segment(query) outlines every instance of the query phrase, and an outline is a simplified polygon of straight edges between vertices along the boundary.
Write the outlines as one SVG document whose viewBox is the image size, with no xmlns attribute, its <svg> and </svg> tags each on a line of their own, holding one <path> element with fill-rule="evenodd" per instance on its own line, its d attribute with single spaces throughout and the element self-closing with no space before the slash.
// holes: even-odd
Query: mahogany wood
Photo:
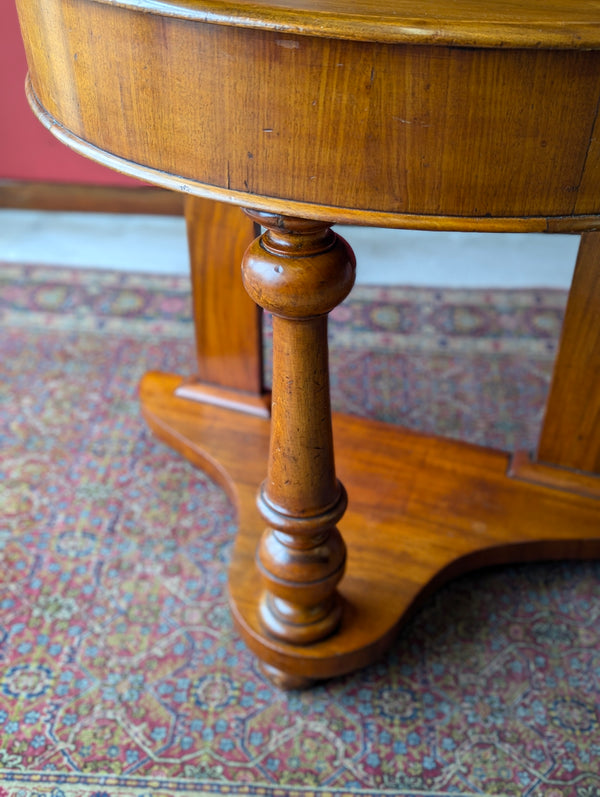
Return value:
<svg viewBox="0 0 600 797">
<path fill-rule="evenodd" d="M 600 233 L 594 232 L 582 236 L 563 326 L 561 341 L 538 450 L 538 459 L 543 462 L 588 472 L 600 474 Z"/>
<path fill-rule="evenodd" d="M 600 551 L 600 502 L 584 490 L 556 489 L 507 476 L 508 456 L 344 417 L 334 423 L 338 470 L 350 493 L 349 508 L 340 523 L 348 550 L 346 573 L 336 590 L 346 547 L 334 529 L 346 502 L 337 478 L 331 440 L 325 342 L 326 314 L 350 288 L 352 256 L 328 229 L 332 221 L 428 229 L 583 232 L 600 229 L 600 121 L 600 25 L 596 0 L 522 0 L 423 0 L 232 0 L 17 0 L 30 72 L 27 96 L 42 122 L 71 147 L 109 166 L 160 185 L 246 207 L 268 227 L 267 235 L 251 246 L 245 259 L 245 281 L 252 297 L 274 312 L 274 421 L 182 398 L 177 377 L 149 375 L 142 384 L 142 409 L 156 433 L 224 484 L 238 505 L 240 529 L 230 572 L 231 607 L 244 638 L 282 686 L 297 686 L 369 663 L 387 646 L 403 618 L 441 581 L 470 567 L 519 559 L 597 555 Z M 208 265 L 201 278 L 210 284 L 205 295 L 198 293 L 201 318 L 227 288 L 220 274 L 213 283 Z M 562 353 L 552 393 L 571 403 L 576 385 L 562 381 Z M 598 408 L 598 383 L 590 380 L 582 433 Z M 565 335 L 592 339 L 597 326 L 569 321 Z M 255 492 L 266 471 L 267 477 L 256 508 Z M 576 350 L 580 373 L 587 341 Z M 574 314 L 589 306 L 576 297 Z M 214 242 L 220 260 L 224 236 Z"/>
</svg>

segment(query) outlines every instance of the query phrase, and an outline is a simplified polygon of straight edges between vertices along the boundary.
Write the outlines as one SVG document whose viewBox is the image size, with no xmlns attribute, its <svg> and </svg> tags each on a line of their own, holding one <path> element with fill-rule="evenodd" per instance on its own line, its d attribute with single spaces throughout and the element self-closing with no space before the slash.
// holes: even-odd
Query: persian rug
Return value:
<svg viewBox="0 0 600 797">
<path fill-rule="evenodd" d="M 190 374 L 195 369 L 187 279 L 4 264 L 0 268 L 0 797 L 145 797 L 235 795 L 274 797 L 509 795 L 544 797 L 598 797 L 600 793 L 600 566 L 596 563 L 552 563 L 487 570 L 453 581 L 430 599 L 380 662 L 362 671 L 326 682 L 309 691 L 282 693 L 264 678 L 231 625 L 226 596 L 227 563 L 235 533 L 235 516 L 224 494 L 206 477 L 153 438 L 141 420 L 136 393 L 139 377 L 150 368 Z M 565 303 L 565 293 L 554 291 L 470 291 L 359 287 L 335 313 L 330 326 L 334 407 L 492 446 L 533 448 L 538 431 Z"/>
</svg>

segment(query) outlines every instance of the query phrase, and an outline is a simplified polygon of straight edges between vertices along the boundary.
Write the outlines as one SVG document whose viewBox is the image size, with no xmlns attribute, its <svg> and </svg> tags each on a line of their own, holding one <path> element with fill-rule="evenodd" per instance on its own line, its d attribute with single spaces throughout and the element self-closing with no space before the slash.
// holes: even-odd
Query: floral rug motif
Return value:
<svg viewBox="0 0 600 797">
<path fill-rule="evenodd" d="M 140 417 L 136 393 L 139 377 L 150 368 L 188 374 L 195 370 L 188 283 L 186 279 L 4 264 L 0 269 L 0 797 L 165 797 L 175 795 L 260 795 L 264 797 L 511 795 L 539 797 L 600 797 L 600 564 L 564 562 L 493 569 L 458 579 L 439 591 L 406 627 L 388 655 L 370 668 L 302 692 L 280 693 L 265 679 L 231 625 L 226 599 L 226 570 L 236 528 L 232 510 L 222 490 L 151 436 Z M 333 398 L 337 408 L 494 446 L 532 448 L 539 428 L 565 302 L 565 293 L 554 291 L 460 291 L 359 287 L 335 313 L 331 325 Z"/>
</svg>

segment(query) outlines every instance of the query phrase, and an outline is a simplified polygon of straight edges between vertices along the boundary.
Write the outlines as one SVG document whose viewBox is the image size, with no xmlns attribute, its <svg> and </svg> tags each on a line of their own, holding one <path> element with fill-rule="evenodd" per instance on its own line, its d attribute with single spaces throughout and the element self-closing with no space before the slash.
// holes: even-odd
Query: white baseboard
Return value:
<svg viewBox="0 0 600 797">
<path fill-rule="evenodd" d="M 358 281 L 363 284 L 394 285 L 418 285 L 440 287 L 543 287 L 566 288 L 570 285 L 578 243 L 578 236 L 529 234 L 448 233 L 345 227 L 337 229 L 349 240 L 357 255 Z M 149 216 L 18 210 L 0 210 L 0 260 L 81 267 L 114 268 L 132 271 L 187 275 L 189 267 L 184 218 L 178 217 Z"/>
</svg>

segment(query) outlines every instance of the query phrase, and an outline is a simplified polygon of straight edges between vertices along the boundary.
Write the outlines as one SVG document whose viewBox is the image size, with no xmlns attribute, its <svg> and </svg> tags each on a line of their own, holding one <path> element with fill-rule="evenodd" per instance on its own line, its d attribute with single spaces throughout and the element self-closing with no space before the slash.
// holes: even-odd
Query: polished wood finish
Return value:
<svg viewBox="0 0 600 797">
<path fill-rule="evenodd" d="M 250 17 L 238 24 L 234 6 L 168 1 L 157 5 L 139 0 L 18 0 L 30 70 L 29 97 L 42 121 L 70 146 L 121 171 L 166 186 L 270 212 L 334 221 L 430 229 L 533 230 L 598 228 L 598 163 L 593 137 L 600 98 L 600 51 L 600 31 L 595 0 L 575 5 L 570 2 L 512 4 L 507 2 L 427 4 L 418 23 L 405 2 L 398 10 L 374 0 L 364 3 L 362 16 L 348 0 L 337 0 L 343 15 L 310 2 L 314 15 L 277 4 L 240 5 Z M 470 46 L 451 46 L 464 40 L 475 39 Z"/>
<path fill-rule="evenodd" d="M 258 3 L 253 0 L 235 0 L 224 5 L 218 0 L 181 0 L 165 3 L 160 12 L 192 21 L 262 29 L 328 38 L 395 43 L 504 48 L 597 49 L 600 41 L 600 29 L 596 0 L 584 0 L 575 5 L 568 0 L 548 0 L 542 5 L 534 0 L 518 3 L 508 0 L 495 0 L 482 3 L 478 0 L 456 0 L 441 3 L 437 0 L 422 0 L 417 9 L 411 0 L 331 0 L 326 4 L 308 0 L 273 0 Z M 153 9 L 148 0 L 119 0 L 119 4 L 136 9 Z"/>
<path fill-rule="evenodd" d="M 582 237 L 564 321 L 562 335 L 538 450 L 538 459 L 543 462 L 600 475 L 600 233 L 587 233 Z"/>
<path fill-rule="evenodd" d="M 263 388 L 262 311 L 247 295 L 240 278 L 241 260 L 246 249 L 259 233 L 259 227 L 236 207 L 189 195 L 184 203 L 190 257 L 193 309 L 197 359 L 196 374 L 179 387 L 178 395 L 193 400 L 212 403 L 264 417 L 270 417 L 270 395 Z"/>
<path fill-rule="evenodd" d="M 182 215 L 184 211 L 184 199 L 182 195 L 165 189 L 144 186 L 139 188 L 108 186 L 0 180 L 0 208 L 59 211 L 69 211 L 107 213 L 123 213 L 169 215 Z"/>
<path fill-rule="evenodd" d="M 342 607 L 336 587 L 343 574 L 347 550 L 336 525 L 347 507 L 347 492 L 335 476 L 328 363 L 327 314 L 347 296 L 355 281 L 355 259 L 348 245 L 324 223 L 280 217 L 276 215 L 249 211 L 249 216 L 268 230 L 250 246 L 243 258 L 243 282 L 251 298 L 273 314 L 273 377 L 271 438 L 267 475 L 258 495 L 258 509 L 267 526 L 256 554 L 263 585 L 259 613 L 263 627 L 270 635 L 291 644 L 310 644 L 330 635 L 341 622 Z"/>
<path fill-rule="evenodd" d="M 328 228 L 334 222 L 428 229 L 588 232 L 600 229 L 598 110 L 600 103 L 600 24 L 597 1 L 426 0 L 416 5 L 408 0 L 238 0 L 17 0 L 30 71 L 27 96 L 42 122 L 69 146 L 109 166 L 159 185 L 241 206 L 268 229 L 244 257 L 244 279 L 251 298 L 274 313 L 273 422 L 240 408 L 225 409 L 236 389 L 211 388 L 226 397 L 221 406 L 183 399 L 181 380 L 167 375 L 147 375 L 141 387 L 143 412 L 156 434 L 220 481 L 238 504 L 240 528 L 230 571 L 231 608 L 242 635 L 280 686 L 295 687 L 370 663 L 386 648 L 403 619 L 443 580 L 474 566 L 534 558 L 600 554 L 600 502 L 594 496 L 595 476 L 570 472 L 567 486 L 535 483 L 550 466 L 516 459 L 511 465 L 507 455 L 344 417 L 334 419 L 332 446 L 326 355 L 326 315 L 352 286 L 353 255 Z M 210 240 L 211 261 L 198 219 L 192 221 L 192 252 L 200 252 L 196 303 L 201 371 L 215 383 L 225 377 L 210 352 L 225 356 L 218 340 L 222 304 L 237 243 L 229 241 L 230 229 Z M 571 344 L 564 342 L 552 393 L 570 403 L 575 386 L 560 381 Z M 591 379 L 583 424 L 597 445 L 597 431 L 588 426 L 598 406 L 598 383 Z M 565 335 L 594 340 L 594 323 L 569 320 Z M 573 355 L 581 372 L 591 343 L 584 341 Z M 575 297 L 574 315 L 593 306 Z M 596 284 L 589 274 L 583 281 L 594 293 Z M 248 338 L 256 340 L 251 311 Z M 582 252 L 597 241 L 590 232 Z"/>
<path fill-rule="evenodd" d="M 214 407 L 187 402 L 174 396 L 179 377 L 149 373 L 140 385 L 144 415 L 156 434 L 193 462 L 209 472 L 226 489 L 237 507 L 239 528 L 230 573 L 230 589 L 235 620 L 250 648 L 277 670 L 290 673 L 294 678 L 331 677 L 370 663 L 386 649 L 402 623 L 444 581 L 475 568 L 517 561 L 600 556 L 600 501 L 508 478 L 508 454 L 414 433 L 386 424 L 335 414 L 333 422 L 337 470 L 350 495 L 349 507 L 340 525 L 348 548 L 347 570 L 338 588 L 345 607 L 339 632 L 314 645 L 290 645 L 264 634 L 256 597 L 262 590 L 261 578 L 253 563 L 263 525 L 255 501 L 255 486 L 263 477 L 270 432 L 268 421 Z"/>
<path fill-rule="evenodd" d="M 244 412 L 264 418 L 270 418 L 271 412 L 271 395 L 269 391 L 258 394 L 229 389 L 225 386 L 198 381 L 197 377 L 189 377 L 177 389 L 177 395 L 190 400 L 208 403 L 234 410 Z M 223 319 L 224 333 L 228 331 L 227 319 Z"/>
<path fill-rule="evenodd" d="M 508 473 L 513 478 L 520 479 L 559 490 L 568 491 L 580 496 L 594 498 L 600 500 L 600 479 L 597 475 L 537 461 L 530 452 L 522 451 L 516 451 L 512 456 Z"/>
</svg>

